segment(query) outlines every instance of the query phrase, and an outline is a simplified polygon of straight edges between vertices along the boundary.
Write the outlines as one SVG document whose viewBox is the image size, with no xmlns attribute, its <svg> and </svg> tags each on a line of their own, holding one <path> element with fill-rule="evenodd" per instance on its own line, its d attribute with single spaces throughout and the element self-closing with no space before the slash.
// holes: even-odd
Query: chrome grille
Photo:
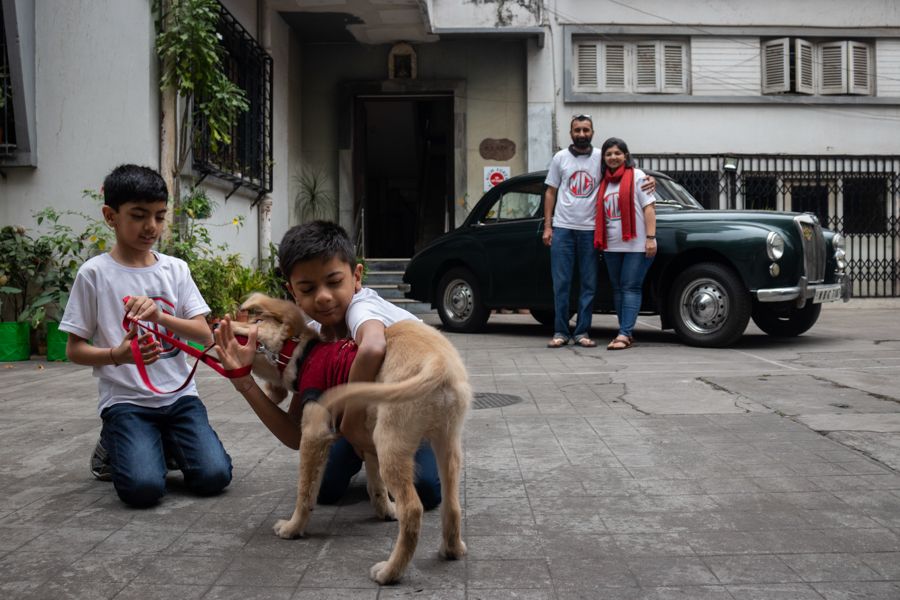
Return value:
<svg viewBox="0 0 900 600">
<path fill-rule="evenodd" d="M 810 214 L 802 214 L 794 218 L 802 242 L 804 273 L 809 284 L 823 282 L 825 277 L 826 251 L 824 238 L 821 226 L 815 216 Z"/>
</svg>

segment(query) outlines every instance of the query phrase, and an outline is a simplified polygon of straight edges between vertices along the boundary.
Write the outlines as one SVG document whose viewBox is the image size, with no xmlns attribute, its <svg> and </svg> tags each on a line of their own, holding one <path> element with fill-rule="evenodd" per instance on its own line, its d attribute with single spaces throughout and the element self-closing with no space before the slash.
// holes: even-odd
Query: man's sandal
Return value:
<svg viewBox="0 0 900 600">
<path fill-rule="evenodd" d="M 563 347 L 567 345 L 569 341 L 568 339 L 561 336 L 554 336 L 551 340 L 547 345 L 548 348 L 559 348 Z"/>
<path fill-rule="evenodd" d="M 607 350 L 623 350 L 631 347 L 633 342 L 631 338 L 621 338 L 617 337 L 610 342 L 607 347 Z"/>
<path fill-rule="evenodd" d="M 587 336 L 583 336 L 575 339 L 575 344 L 585 348 L 592 348 L 597 346 L 597 343 L 591 339 Z"/>
</svg>

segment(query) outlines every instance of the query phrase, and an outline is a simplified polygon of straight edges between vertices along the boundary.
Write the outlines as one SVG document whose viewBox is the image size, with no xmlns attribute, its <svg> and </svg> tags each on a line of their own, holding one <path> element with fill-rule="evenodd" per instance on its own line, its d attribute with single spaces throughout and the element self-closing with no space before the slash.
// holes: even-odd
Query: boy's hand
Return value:
<svg viewBox="0 0 900 600">
<path fill-rule="evenodd" d="M 256 352 L 258 327 L 252 324 L 249 329 L 247 344 L 242 344 L 235 338 L 231 324 L 231 317 L 227 314 L 220 322 L 214 333 L 216 345 L 216 353 L 223 367 L 230 370 L 252 365 Z M 245 383 L 245 377 L 230 380 L 236 386 Z"/>
<path fill-rule="evenodd" d="M 157 361 L 162 350 L 161 346 L 151 333 L 148 332 L 138 337 L 138 341 L 139 347 L 144 364 L 148 365 Z M 135 361 L 131 351 L 131 342 L 137 335 L 137 326 L 133 324 L 120 345 L 110 351 L 113 359 L 118 365 L 129 363 L 134 364 Z"/>
<path fill-rule="evenodd" d="M 161 311 L 159 307 L 154 300 L 146 296 L 131 296 L 125 304 L 126 316 L 129 319 L 151 322 L 158 322 Z"/>
</svg>

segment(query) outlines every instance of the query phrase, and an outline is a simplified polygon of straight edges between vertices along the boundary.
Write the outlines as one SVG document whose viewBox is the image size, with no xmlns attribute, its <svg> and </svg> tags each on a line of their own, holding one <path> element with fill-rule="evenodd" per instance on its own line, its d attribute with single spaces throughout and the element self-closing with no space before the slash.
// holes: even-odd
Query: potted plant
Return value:
<svg viewBox="0 0 900 600">
<path fill-rule="evenodd" d="M 0 229 L 0 362 L 29 360 L 31 352 L 31 330 L 30 323 L 21 317 L 28 302 L 30 285 L 32 287 L 36 275 L 40 272 L 47 260 L 46 251 L 42 246 L 38 246 L 22 226 L 5 226 Z"/>
<path fill-rule="evenodd" d="M 35 213 L 35 218 L 39 227 L 45 226 L 49 230 L 33 241 L 40 256 L 44 257 L 44 261 L 35 276 L 36 293 L 32 295 L 19 316 L 19 320 L 27 322 L 34 329 L 44 326 L 46 334 L 47 360 L 54 361 L 66 360 L 65 349 L 67 334 L 58 331 L 58 325 L 63 313 L 79 267 L 86 259 L 105 250 L 110 238 L 110 233 L 103 222 L 74 211 L 58 211 L 51 207 Z M 69 224 L 62 221 L 64 217 L 81 219 L 87 223 L 79 233 Z M 84 195 L 93 195 L 86 191 Z"/>
</svg>

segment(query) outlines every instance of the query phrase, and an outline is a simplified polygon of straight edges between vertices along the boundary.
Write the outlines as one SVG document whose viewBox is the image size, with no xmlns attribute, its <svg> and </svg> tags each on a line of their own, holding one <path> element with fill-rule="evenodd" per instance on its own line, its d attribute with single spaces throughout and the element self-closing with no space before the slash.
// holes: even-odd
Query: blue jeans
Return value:
<svg viewBox="0 0 900 600">
<path fill-rule="evenodd" d="M 213 495 L 219 493 L 230 483 L 232 476 L 232 463 L 216 433 L 209 424 L 206 409 L 197 396 L 183 396 L 171 405 L 160 408 L 148 408 L 126 403 L 115 404 L 102 411 L 101 441 L 108 454 L 115 490 L 124 502 L 135 507 L 146 507 L 157 503 L 166 491 L 166 454 L 174 458 L 183 474 L 186 487 L 199 495 Z"/>
<path fill-rule="evenodd" d="M 349 442 L 343 436 L 332 445 L 317 500 L 321 504 L 334 504 L 340 501 L 349 486 L 350 480 L 360 469 L 363 462 L 354 451 Z M 422 442 L 415 455 L 416 475 L 414 485 L 425 510 L 431 510 L 441 503 L 441 488 L 435 456 L 431 446 L 426 442 Z"/>
<path fill-rule="evenodd" d="M 653 261 L 653 257 L 647 257 L 644 252 L 618 252 L 604 251 L 604 258 L 608 271 L 613 293 L 613 298 L 619 324 L 619 335 L 631 337 L 642 302 L 642 288 L 644 279 L 649 268 Z"/>
<path fill-rule="evenodd" d="M 594 230 L 584 231 L 553 227 L 552 241 L 550 249 L 555 311 L 554 335 L 569 338 L 570 297 L 574 266 L 577 262 L 580 280 L 576 323 L 574 334 L 576 338 L 588 335 L 591 323 L 597 280 L 597 256 L 594 247 Z"/>
</svg>

